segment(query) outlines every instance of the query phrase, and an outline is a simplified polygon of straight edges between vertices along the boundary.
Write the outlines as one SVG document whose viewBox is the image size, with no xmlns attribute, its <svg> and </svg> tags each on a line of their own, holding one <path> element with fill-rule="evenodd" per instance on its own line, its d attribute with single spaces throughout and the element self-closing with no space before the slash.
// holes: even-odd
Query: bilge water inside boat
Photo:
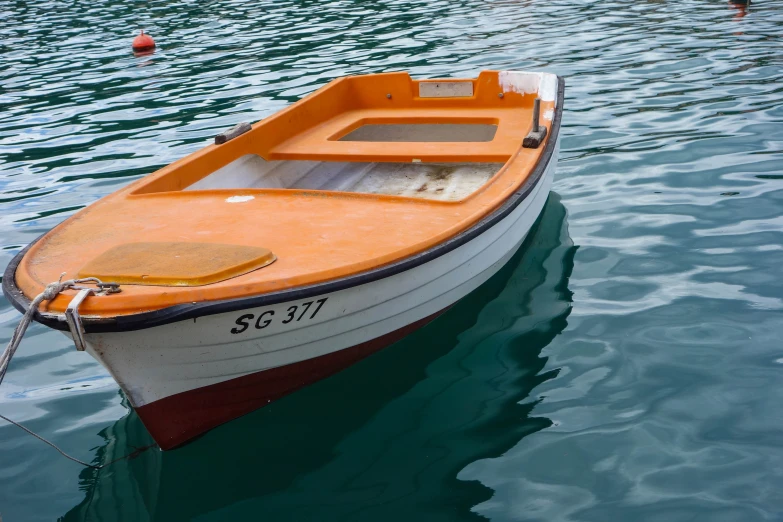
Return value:
<svg viewBox="0 0 783 522">
<path fill-rule="evenodd" d="M 34 242 L 13 259 L 3 278 L 3 292 L 28 318 L 66 333 L 110 371 L 160 448 L 171 449 L 212 428 L 325 377 L 390 344 L 432 320 L 498 271 L 518 249 L 546 202 L 557 162 L 564 84 L 555 74 L 484 70 L 476 79 L 412 80 L 406 72 L 340 78 L 280 112 L 253 125 L 241 124 L 217 136 L 214 143 L 88 206 Z"/>
</svg>

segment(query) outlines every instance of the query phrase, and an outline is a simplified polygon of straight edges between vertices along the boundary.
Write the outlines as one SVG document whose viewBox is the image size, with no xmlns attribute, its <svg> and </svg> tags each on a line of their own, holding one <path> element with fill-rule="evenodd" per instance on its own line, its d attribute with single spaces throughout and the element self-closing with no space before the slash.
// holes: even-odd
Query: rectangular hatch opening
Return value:
<svg viewBox="0 0 783 522">
<path fill-rule="evenodd" d="M 493 140 L 497 131 L 497 123 L 382 123 L 368 122 L 352 130 L 337 140 L 339 141 L 372 142 L 488 142 Z"/>
</svg>

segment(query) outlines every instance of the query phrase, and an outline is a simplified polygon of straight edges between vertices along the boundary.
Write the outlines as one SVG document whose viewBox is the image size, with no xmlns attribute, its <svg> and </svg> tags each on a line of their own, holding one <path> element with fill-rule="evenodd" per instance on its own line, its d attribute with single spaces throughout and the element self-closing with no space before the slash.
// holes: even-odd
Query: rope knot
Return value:
<svg viewBox="0 0 783 522">
<path fill-rule="evenodd" d="M 64 283 L 58 282 L 48 283 L 41 295 L 43 300 L 48 301 L 52 300 L 60 293 L 65 289 L 73 285 L 69 280 Z"/>
</svg>

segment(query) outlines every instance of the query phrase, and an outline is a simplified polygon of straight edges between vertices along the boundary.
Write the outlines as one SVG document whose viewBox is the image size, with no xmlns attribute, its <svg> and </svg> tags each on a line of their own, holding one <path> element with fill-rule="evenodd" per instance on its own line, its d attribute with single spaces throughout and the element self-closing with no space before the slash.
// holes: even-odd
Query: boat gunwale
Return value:
<svg viewBox="0 0 783 522">
<path fill-rule="evenodd" d="M 408 270 L 437 258 L 465 244 L 499 222 L 524 201 L 541 179 L 549 165 L 558 142 L 563 110 L 565 82 L 558 74 L 555 109 L 547 142 L 534 168 L 516 191 L 491 212 L 469 228 L 426 250 L 389 264 L 329 281 L 262 294 L 215 301 L 208 301 L 179 304 L 149 311 L 111 317 L 83 316 L 84 333 L 105 333 L 142 330 L 190 319 L 271 305 L 330 293 L 373 282 Z M 14 257 L 4 271 L 2 285 L 4 295 L 15 308 L 25 314 L 31 302 L 18 287 L 15 280 L 16 270 L 29 249 L 46 235 L 47 231 L 29 244 Z M 55 330 L 68 331 L 68 326 L 62 314 L 43 313 L 36 309 L 32 319 Z"/>
</svg>

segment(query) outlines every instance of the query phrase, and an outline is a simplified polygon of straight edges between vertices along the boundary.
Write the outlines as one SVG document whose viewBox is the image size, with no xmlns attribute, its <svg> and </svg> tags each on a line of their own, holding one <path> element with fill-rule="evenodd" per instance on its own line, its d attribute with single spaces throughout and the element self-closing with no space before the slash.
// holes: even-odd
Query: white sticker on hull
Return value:
<svg viewBox="0 0 783 522">
<path fill-rule="evenodd" d="M 229 203 L 239 203 L 249 201 L 255 199 L 254 196 L 248 196 L 234 196 L 228 197 L 225 201 Z"/>
</svg>

